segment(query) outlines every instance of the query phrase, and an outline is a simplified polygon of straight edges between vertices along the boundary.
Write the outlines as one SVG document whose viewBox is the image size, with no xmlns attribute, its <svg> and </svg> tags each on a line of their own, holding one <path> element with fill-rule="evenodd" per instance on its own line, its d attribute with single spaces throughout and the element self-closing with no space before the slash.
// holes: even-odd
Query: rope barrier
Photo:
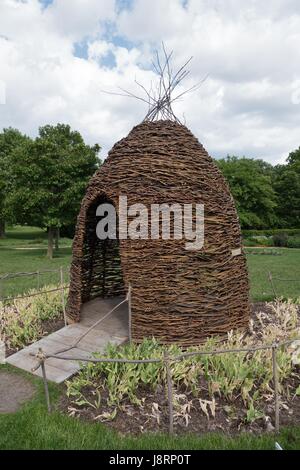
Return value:
<svg viewBox="0 0 300 470">
<path fill-rule="evenodd" d="M 231 353 L 252 352 L 260 351 L 274 348 L 278 349 L 285 346 L 292 344 L 296 341 L 300 341 L 300 337 L 278 343 L 274 343 L 269 345 L 255 346 L 247 348 L 227 349 L 222 349 L 210 351 L 198 351 L 186 353 L 176 356 L 168 356 L 169 360 L 174 363 L 176 362 L 180 362 L 185 359 L 190 357 L 204 355 L 215 355 Z M 51 354 L 44 353 L 45 359 L 51 358 L 55 358 L 63 360 L 69 360 L 81 362 L 104 363 L 125 363 L 136 364 L 159 363 L 164 361 L 164 358 L 159 358 L 135 360 L 122 359 L 102 358 L 79 358 L 68 356 L 56 356 L 73 348 L 74 346 L 64 350 Z M 35 353 L 30 353 L 31 356 L 38 357 Z"/>
<path fill-rule="evenodd" d="M 61 285 L 59 288 L 51 289 L 52 290 L 40 291 L 36 293 L 21 296 L 13 297 L 8 297 L 0 299 L 0 301 L 4 302 L 5 301 L 11 301 L 29 298 L 38 296 L 44 294 L 59 291 L 63 290 Z M 62 287 L 65 289 L 69 288 L 69 285 L 66 285 Z"/>
<path fill-rule="evenodd" d="M 274 281 L 285 282 L 300 282 L 300 279 L 285 279 L 274 277 L 273 278 L 272 272 L 269 272 L 268 275 L 268 279 L 270 283 L 275 299 L 278 297 L 274 282 Z"/>
<path fill-rule="evenodd" d="M 120 359 L 102 358 L 96 359 L 98 358 L 76 358 L 69 356 L 57 356 L 58 353 L 54 354 L 45 354 L 45 359 L 52 358 L 59 359 L 63 360 L 83 362 L 100 363 L 113 363 L 136 364 L 147 364 L 160 363 L 164 361 L 161 359 L 150 359 L 136 360 Z M 31 353 L 29 354 L 32 356 L 36 356 L 35 354 Z"/>
<path fill-rule="evenodd" d="M 6 279 L 10 279 L 18 277 L 27 276 L 31 276 L 39 274 L 50 273 L 59 273 L 60 271 L 60 269 L 53 270 L 49 269 L 50 270 L 43 270 L 32 272 L 22 272 L 10 273 L 6 273 L 2 276 L 0 276 L 0 281 Z M 63 268 L 63 270 L 69 270 L 69 268 Z"/>
</svg>

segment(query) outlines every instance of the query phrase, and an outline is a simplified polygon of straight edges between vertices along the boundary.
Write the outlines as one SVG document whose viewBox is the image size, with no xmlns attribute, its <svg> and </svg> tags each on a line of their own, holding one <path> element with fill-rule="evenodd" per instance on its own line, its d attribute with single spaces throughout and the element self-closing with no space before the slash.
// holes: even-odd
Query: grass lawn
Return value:
<svg viewBox="0 0 300 470">
<path fill-rule="evenodd" d="M 283 429 L 279 436 L 267 434 L 260 436 L 249 434 L 242 434 L 234 438 L 219 434 L 208 434 L 201 436 L 189 435 L 182 437 L 170 437 L 166 435 L 160 435 L 150 434 L 137 437 L 130 436 L 124 437 L 100 423 L 91 424 L 63 415 L 56 411 L 49 415 L 46 410 L 43 388 L 41 380 L 19 371 L 17 372 L 26 376 L 36 385 L 36 397 L 15 414 L 0 414 L 0 450 L 17 449 L 53 449 L 57 450 L 64 449 L 68 450 L 75 449 L 82 450 L 87 449 L 134 450 L 191 450 L 204 449 L 209 450 L 224 449 L 229 450 L 233 449 L 268 450 L 274 450 L 275 439 L 286 450 L 295 450 L 300 448 L 300 428 Z M 57 400 L 61 392 L 61 387 L 50 383 L 50 391 L 52 403 Z M 13 371 L 17 370 L 7 366 L 0 366 L 0 368 Z"/>
<path fill-rule="evenodd" d="M 22 227 L 18 226 L 7 230 L 7 234 L 6 238 L 0 240 L 0 274 L 19 272 L 33 272 L 51 269 L 58 269 L 62 266 L 68 270 L 70 264 L 72 240 L 62 238 L 60 241 L 60 248 L 59 252 L 54 254 L 54 258 L 50 260 L 46 257 L 47 249 L 47 235 L 43 230 L 33 227 Z M 31 288 L 36 288 L 38 283 L 37 276 L 27 277 L 25 276 L 2 281 L 1 285 L 2 291 L 2 295 L 6 297 L 24 292 Z M 60 273 L 46 273 L 40 276 L 40 286 L 44 285 L 57 284 L 60 280 Z M 66 270 L 65 277 L 67 281 L 68 275 Z"/>
<path fill-rule="evenodd" d="M 274 278 L 297 280 L 297 281 L 288 282 L 274 281 L 275 288 L 278 296 L 295 299 L 300 298 L 300 249 L 290 249 L 284 248 L 268 249 L 252 249 L 246 249 L 247 253 L 256 252 L 259 254 L 247 254 L 247 259 L 250 282 L 250 293 L 252 301 L 268 301 L 273 299 L 274 295 L 268 279 L 268 273 L 271 272 Z M 260 254 L 268 251 L 275 251 L 281 255 L 279 256 Z"/>
<path fill-rule="evenodd" d="M 58 269 L 62 266 L 68 269 L 71 257 L 71 239 L 61 239 L 61 248 L 52 261 L 46 258 L 47 242 L 47 234 L 40 229 L 32 227 L 22 227 L 18 226 L 8 230 L 6 239 L 0 241 L 0 275 L 9 272 L 31 272 L 48 269 Z M 256 301 L 269 301 L 274 297 L 268 278 L 268 272 L 271 271 L 274 277 L 280 277 L 284 279 L 298 279 L 297 282 L 274 282 L 279 296 L 300 298 L 300 249 L 284 249 L 277 248 L 276 252 L 281 253 L 281 256 L 247 254 L 247 257 L 251 289 L 251 300 Z M 3 296 L 7 296 L 20 293 L 37 286 L 37 276 L 25 277 L 2 281 L 2 288 Z M 48 273 L 40 276 L 40 286 L 59 282 L 59 273 Z M 269 249 L 248 248 L 247 252 L 256 252 L 261 253 Z"/>
<path fill-rule="evenodd" d="M 275 440 L 279 442 L 284 449 L 300 449 L 300 427 L 282 430 L 280 436 L 265 434 L 261 436 L 242 434 L 234 438 L 219 434 L 207 434 L 202 436 L 190 435 L 172 438 L 166 435 L 142 435 L 137 438 L 131 436 L 123 437 L 99 423 L 91 424 L 54 412 L 49 416 L 46 410 L 42 381 L 29 375 L 36 387 L 36 397 L 25 405 L 19 412 L 11 414 L 0 414 L 0 449 L 107 449 L 112 450 L 153 449 L 157 450 L 172 449 L 176 450 L 211 449 L 274 449 Z M 71 240 L 65 239 L 61 240 L 61 248 L 52 261 L 46 258 L 47 240 L 46 234 L 42 230 L 30 227 L 16 227 L 8 231 L 6 239 L 0 241 L 0 275 L 9 272 L 30 272 L 46 269 L 57 269 L 61 266 L 68 268 L 71 256 Z M 299 279 L 299 282 L 283 283 L 275 282 L 276 288 L 279 294 L 288 297 L 300 297 L 300 249 L 275 249 L 283 255 L 277 256 L 247 254 L 251 288 L 251 298 L 255 301 L 271 300 L 273 296 L 267 277 L 270 270 L 274 276 L 290 279 Z M 4 296 L 20 293 L 37 286 L 37 277 L 23 277 L 1 282 Z M 58 283 L 60 274 L 56 274 L 46 274 L 41 277 L 41 284 Z M 51 384 L 50 389 L 52 402 L 57 400 L 62 391 L 61 387 Z M 7 370 L 16 370 L 7 366 L 0 366 Z M 249 251 L 254 252 L 252 247 Z"/>
</svg>

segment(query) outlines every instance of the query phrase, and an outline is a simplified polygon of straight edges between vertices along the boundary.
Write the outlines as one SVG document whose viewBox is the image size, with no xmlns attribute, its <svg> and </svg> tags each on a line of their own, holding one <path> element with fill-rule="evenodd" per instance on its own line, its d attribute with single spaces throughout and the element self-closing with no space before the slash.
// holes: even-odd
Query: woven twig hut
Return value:
<svg viewBox="0 0 300 470">
<path fill-rule="evenodd" d="M 177 342 L 185 346 L 198 344 L 211 335 L 221 335 L 232 329 L 246 326 L 249 318 L 248 282 L 245 258 L 241 245 L 241 232 L 235 206 L 226 181 L 205 149 L 187 128 L 179 123 L 168 120 L 161 120 L 154 122 L 144 122 L 133 129 L 126 138 L 116 144 L 101 167 L 91 180 L 79 214 L 73 248 L 73 254 L 67 315 L 70 322 L 80 322 L 81 305 L 96 297 L 107 297 L 125 294 L 131 284 L 132 339 L 137 341 L 154 336 L 163 343 Z M 119 196 L 127 196 L 129 205 L 143 202 L 150 210 L 150 204 L 188 204 L 203 203 L 205 212 L 205 246 L 199 251 L 188 251 L 185 247 L 186 240 L 99 240 L 96 234 L 96 209 L 102 202 L 111 202 L 118 209 Z"/>
</svg>

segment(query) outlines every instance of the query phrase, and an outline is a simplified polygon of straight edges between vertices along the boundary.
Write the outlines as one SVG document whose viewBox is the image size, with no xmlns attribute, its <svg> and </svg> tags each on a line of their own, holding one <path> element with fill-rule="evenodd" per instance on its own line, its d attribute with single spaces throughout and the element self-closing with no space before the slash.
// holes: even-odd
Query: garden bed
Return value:
<svg viewBox="0 0 300 470">
<path fill-rule="evenodd" d="M 248 352 L 203 356 L 172 364 L 173 383 L 174 424 L 176 433 L 218 431 L 234 434 L 245 431 L 257 433 L 274 430 L 274 389 L 271 350 L 266 351 Z M 168 409 L 165 370 L 162 364 L 134 365 L 130 364 L 98 364 L 87 364 L 80 373 L 67 383 L 66 392 L 59 405 L 60 410 L 80 419 L 96 422 L 101 421 L 123 433 L 137 433 L 164 431 L 168 430 Z M 248 331 L 229 335 L 227 341 L 208 340 L 206 344 L 198 348 L 203 350 L 234 349 L 256 345 L 271 344 L 275 341 L 284 341 L 288 339 L 299 337 L 299 305 L 287 301 L 265 304 L 254 304 L 253 309 L 253 317 L 250 321 Z M 277 357 L 279 368 L 280 392 L 280 417 L 282 425 L 300 424 L 300 403 L 299 370 L 300 357 L 299 344 L 294 342 L 291 346 L 278 350 Z M 154 340 L 146 340 L 140 345 L 126 345 L 120 349 L 109 345 L 106 357 L 135 359 L 162 358 L 163 348 Z M 170 356 L 177 356 L 182 351 L 176 346 L 170 346 L 169 351 Z"/>
<path fill-rule="evenodd" d="M 37 341 L 43 337 L 51 333 L 60 329 L 64 326 L 64 320 L 62 302 L 62 294 L 60 290 L 46 293 L 41 293 L 37 290 L 31 290 L 27 293 L 29 297 L 0 302 L 0 339 L 5 340 L 6 350 L 6 355 L 9 356 L 21 349 Z M 43 292 L 55 290 L 57 286 L 48 286 L 43 288 Z M 67 290 L 65 290 L 65 303 L 67 298 Z"/>
<path fill-rule="evenodd" d="M 62 312 L 60 318 L 55 319 L 51 320 L 43 320 L 40 322 L 39 329 L 39 333 L 35 340 L 34 341 L 32 340 L 27 342 L 20 346 L 13 346 L 15 347 L 10 346 L 10 344 L 9 339 L 6 343 L 6 357 L 8 357 L 14 354 L 24 347 L 29 345 L 45 336 L 47 336 L 54 332 L 59 330 L 65 326 L 65 323 L 63 317 L 63 316 Z"/>
<path fill-rule="evenodd" d="M 233 401 L 222 398 L 216 398 L 214 404 L 206 391 L 207 383 L 202 379 L 202 407 L 198 398 L 194 398 L 192 392 L 180 388 L 175 391 L 175 399 L 179 400 L 181 410 L 176 412 L 174 416 L 174 430 L 176 434 L 194 433 L 199 434 L 210 432 L 220 432 L 231 435 L 235 435 L 241 432 L 261 433 L 274 431 L 274 406 L 272 402 L 261 404 L 259 411 L 255 410 L 252 417 L 247 418 L 247 409 L 240 396 Z M 132 404 L 128 398 L 124 399 L 115 416 L 115 407 L 107 405 L 108 391 L 104 389 L 101 398 L 105 404 L 98 409 L 90 406 L 74 406 L 73 401 L 64 394 L 59 403 L 59 410 L 70 415 L 88 422 L 103 422 L 110 427 L 123 434 L 137 434 L 149 432 L 168 432 L 169 423 L 168 404 L 164 387 L 158 387 L 155 391 L 149 387 L 139 387 L 136 398 L 142 402 L 141 406 Z M 296 380 L 285 381 L 284 388 L 290 388 L 291 396 L 281 404 L 280 419 L 281 426 L 300 425 L 300 397 L 291 392 L 297 388 Z M 86 400 L 94 404 L 95 396 L 95 387 L 84 387 L 83 392 Z M 299 375 L 300 371 L 299 367 L 294 371 Z"/>
</svg>

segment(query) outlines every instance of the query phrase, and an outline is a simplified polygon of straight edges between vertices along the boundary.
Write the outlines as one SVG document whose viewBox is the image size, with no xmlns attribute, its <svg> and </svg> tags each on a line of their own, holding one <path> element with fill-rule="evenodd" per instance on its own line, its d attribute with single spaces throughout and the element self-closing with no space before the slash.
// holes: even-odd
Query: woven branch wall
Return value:
<svg viewBox="0 0 300 470">
<path fill-rule="evenodd" d="M 185 346 L 198 344 L 207 337 L 217 334 L 221 335 L 233 329 L 246 326 L 249 318 L 248 279 L 244 253 L 234 257 L 232 251 L 241 249 L 241 234 L 235 206 L 226 182 L 211 158 L 199 142 L 185 126 L 169 121 L 145 122 L 134 128 L 127 137 L 116 144 L 110 152 L 106 161 L 92 179 L 81 207 L 74 239 L 70 289 L 67 312 L 69 322 L 79 321 L 82 303 L 98 296 L 103 297 L 125 294 L 130 282 L 132 289 L 132 339 L 139 341 L 145 337 L 154 336 L 162 342 L 178 342 Z M 120 195 L 128 197 L 128 205 L 142 203 L 148 207 L 154 203 L 205 204 L 205 246 L 200 251 L 186 251 L 185 246 L 186 240 L 140 240 L 100 241 L 96 235 L 96 207 L 103 202 L 112 202 L 117 210 Z"/>
</svg>

